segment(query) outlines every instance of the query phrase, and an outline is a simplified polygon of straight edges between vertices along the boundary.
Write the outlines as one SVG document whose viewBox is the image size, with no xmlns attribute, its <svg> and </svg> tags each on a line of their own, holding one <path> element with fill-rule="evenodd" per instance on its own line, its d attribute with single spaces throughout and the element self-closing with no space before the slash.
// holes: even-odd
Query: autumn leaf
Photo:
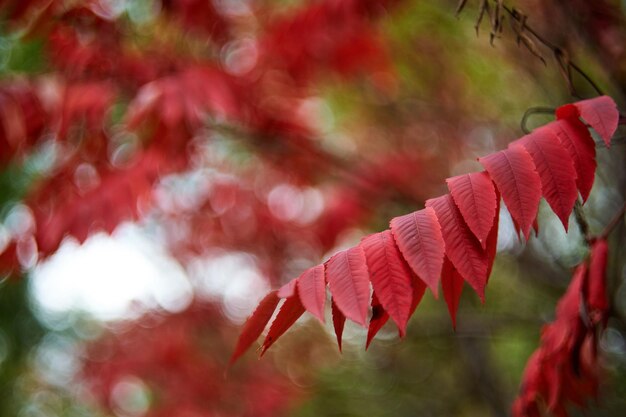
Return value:
<svg viewBox="0 0 626 417">
<path fill-rule="evenodd" d="M 576 173 L 570 154 L 562 145 L 558 138 L 550 128 L 542 127 L 518 140 L 523 145 L 532 157 L 541 181 L 542 192 L 548 203 L 561 221 L 567 232 L 568 226 L 568 219 L 577 198 Z"/>
<path fill-rule="evenodd" d="M 408 266 L 404 261 L 401 254 L 394 241 L 391 231 L 387 230 L 367 237 L 360 244 L 365 252 L 371 283 L 381 305 L 397 325 L 402 335 L 404 334 L 409 317 L 412 300 L 411 272 Z"/>
<path fill-rule="evenodd" d="M 488 258 L 477 239 L 469 229 L 450 194 L 447 194 L 438 198 L 427 200 L 426 205 L 434 209 L 441 225 L 446 248 L 446 256 L 458 272 L 472 287 L 484 302 L 484 292 L 487 279 Z"/>
<path fill-rule="evenodd" d="M 360 245 L 340 252 L 331 257 L 326 266 L 326 277 L 329 284 L 330 291 L 338 308 L 343 314 L 347 318 L 365 327 L 366 323 L 367 313 L 370 302 L 370 288 L 369 275 L 367 269 L 365 255 Z"/>
<path fill-rule="evenodd" d="M 578 118 L 564 118 L 550 123 L 544 127 L 553 131 L 559 139 L 564 148 L 567 150 L 573 162 L 576 173 L 576 184 L 584 202 L 587 200 L 593 185 L 596 167 L 596 155 L 595 144 L 588 130 Z"/>
<path fill-rule="evenodd" d="M 556 113 L 557 119 L 564 119 L 569 118 L 575 115 L 582 118 L 586 122 L 600 135 L 607 147 L 610 147 L 612 137 L 617 128 L 619 120 L 619 113 L 613 99 L 607 96 L 601 96 L 595 98 L 579 101 L 575 103 L 565 105 L 557 109 Z"/>
<path fill-rule="evenodd" d="M 263 343 L 261 353 L 262 356 L 271 345 L 277 341 L 279 337 L 283 335 L 296 321 L 304 312 L 305 310 L 301 303 L 297 293 L 286 299 L 272 323 Z"/>
<path fill-rule="evenodd" d="M 261 334 L 272 316 L 280 300 L 277 295 L 277 291 L 272 291 L 264 297 L 246 322 L 242 330 L 232 355 L 229 362 L 231 366 L 250 346 Z"/>
<path fill-rule="evenodd" d="M 496 192 L 494 188 L 492 180 L 486 172 L 477 172 L 449 178 L 446 181 L 451 194 L 465 221 L 476 237 L 484 249 L 486 245 L 486 241 L 493 224 L 493 220 L 496 215 Z"/>
<path fill-rule="evenodd" d="M 504 150 L 479 158 L 480 163 L 484 166 L 496 185 L 513 219 L 520 227 L 525 236 L 528 237 L 532 224 L 536 217 L 541 196 L 541 180 L 535 169 L 533 161 L 529 153 L 519 144 L 515 144 Z"/>
<path fill-rule="evenodd" d="M 445 246 L 440 225 L 435 212 L 432 208 L 428 207 L 423 209 L 391 220 L 390 225 L 392 232 L 403 257 L 417 275 L 421 279 L 427 284 L 436 297 L 438 293 L 438 287 L 443 261 Z"/>
</svg>

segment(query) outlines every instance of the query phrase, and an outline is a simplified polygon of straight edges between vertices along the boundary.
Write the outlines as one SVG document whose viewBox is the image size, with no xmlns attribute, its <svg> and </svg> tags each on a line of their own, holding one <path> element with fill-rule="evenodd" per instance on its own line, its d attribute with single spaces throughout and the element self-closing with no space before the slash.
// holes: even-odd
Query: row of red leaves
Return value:
<svg viewBox="0 0 626 417">
<path fill-rule="evenodd" d="M 484 302 L 484 292 L 496 253 L 500 195 L 508 208 L 516 228 L 528 238 L 532 227 L 537 230 L 536 216 L 542 195 L 567 229 L 568 221 L 579 191 L 584 203 L 588 198 L 595 175 L 595 142 L 581 118 L 599 135 L 608 147 L 618 124 L 619 114 L 613 100 L 605 96 L 565 105 L 556 110 L 556 120 L 509 144 L 507 149 L 479 158 L 486 171 L 461 175 L 447 179 L 449 194 L 428 200 L 424 209 L 392 219 L 388 230 L 365 237 L 359 245 L 337 253 L 324 263 L 309 269 L 280 289 L 270 292 L 262 301 L 245 324 L 231 359 L 231 364 L 237 360 L 261 334 L 273 315 L 281 298 L 285 300 L 270 327 L 262 346 L 262 355 L 307 310 L 323 322 L 327 283 L 331 296 L 333 322 L 340 349 L 343 329 L 346 318 L 366 327 L 370 305 L 372 309 L 367 340 L 367 345 L 390 317 L 403 335 L 410 317 L 419 303 L 427 285 L 437 297 L 439 281 L 454 325 L 459 300 L 464 280 L 468 283 Z"/>
</svg>

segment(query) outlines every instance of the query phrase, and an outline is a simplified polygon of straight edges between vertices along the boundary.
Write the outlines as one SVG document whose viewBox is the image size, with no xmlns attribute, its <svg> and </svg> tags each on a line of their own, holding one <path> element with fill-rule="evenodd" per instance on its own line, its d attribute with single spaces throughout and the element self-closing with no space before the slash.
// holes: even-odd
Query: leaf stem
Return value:
<svg viewBox="0 0 626 417">
<path fill-rule="evenodd" d="M 545 107 L 531 107 L 526 110 L 524 114 L 520 123 L 521 130 L 526 134 L 530 134 L 531 130 L 529 130 L 527 126 L 528 118 L 533 115 L 538 114 L 555 114 L 555 108 Z"/>
</svg>

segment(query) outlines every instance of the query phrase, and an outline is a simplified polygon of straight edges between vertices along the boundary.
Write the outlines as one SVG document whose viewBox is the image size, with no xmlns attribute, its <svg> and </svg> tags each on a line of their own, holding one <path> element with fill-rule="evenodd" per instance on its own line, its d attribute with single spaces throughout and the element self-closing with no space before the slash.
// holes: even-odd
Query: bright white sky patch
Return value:
<svg viewBox="0 0 626 417">
<path fill-rule="evenodd" d="M 230 320 L 236 323 L 243 323 L 254 309 L 260 300 L 270 289 L 269 285 L 258 268 L 253 256 L 239 252 L 223 252 L 208 258 L 199 258 L 191 262 L 189 268 L 189 274 L 199 297 L 223 302 L 223 312 Z"/>
<path fill-rule="evenodd" d="M 35 268 L 32 274 L 32 292 L 44 315 L 62 313 L 72 310 L 83 310 L 102 320 L 112 320 L 132 317 L 139 313 L 137 306 L 148 308 L 160 307 L 172 312 L 183 310 L 192 300 L 192 288 L 184 270 L 134 225 L 126 224 L 118 228 L 112 236 L 100 233 L 91 237 L 81 245 L 74 241 L 66 240 L 55 255 Z"/>
</svg>

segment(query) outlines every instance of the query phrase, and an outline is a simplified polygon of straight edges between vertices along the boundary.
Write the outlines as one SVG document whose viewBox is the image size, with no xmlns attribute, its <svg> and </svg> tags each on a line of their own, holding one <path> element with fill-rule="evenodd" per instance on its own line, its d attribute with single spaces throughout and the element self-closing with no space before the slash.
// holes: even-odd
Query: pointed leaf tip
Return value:
<svg viewBox="0 0 626 417">
<path fill-rule="evenodd" d="M 369 325 L 366 343 L 366 350 L 368 349 L 372 341 L 376 335 L 388 320 L 389 316 L 380 303 L 377 296 L 374 291 L 372 298 L 372 314 Z"/>
<path fill-rule="evenodd" d="M 279 311 L 271 325 L 262 346 L 260 356 L 263 356 L 270 346 L 277 341 L 279 337 L 283 335 L 297 320 L 304 312 L 305 310 L 301 303 L 296 289 L 294 294 L 291 297 L 287 298 L 280 308 Z"/>
<path fill-rule="evenodd" d="M 296 290 L 297 279 L 292 279 L 278 290 L 277 296 L 280 298 L 287 298 L 292 297 Z"/>
<path fill-rule="evenodd" d="M 339 309 L 333 299 L 331 299 L 331 309 L 333 325 L 335 333 L 339 351 L 342 352 L 342 337 L 346 318 L 343 314 Z"/>
<path fill-rule="evenodd" d="M 236 362 L 239 357 L 243 355 L 255 340 L 260 336 L 273 314 L 279 301 L 279 297 L 277 295 L 277 291 L 272 291 L 265 296 L 251 315 L 246 322 L 240 335 L 237 344 L 229 362 L 229 366 L 231 366 Z"/>
<path fill-rule="evenodd" d="M 463 278 L 454 267 L 452 263 L 446 258 L 442 273 L 442 289 L 454 330 L 456 330 L 456 318 L 464 282 Z"/>
</svg>

